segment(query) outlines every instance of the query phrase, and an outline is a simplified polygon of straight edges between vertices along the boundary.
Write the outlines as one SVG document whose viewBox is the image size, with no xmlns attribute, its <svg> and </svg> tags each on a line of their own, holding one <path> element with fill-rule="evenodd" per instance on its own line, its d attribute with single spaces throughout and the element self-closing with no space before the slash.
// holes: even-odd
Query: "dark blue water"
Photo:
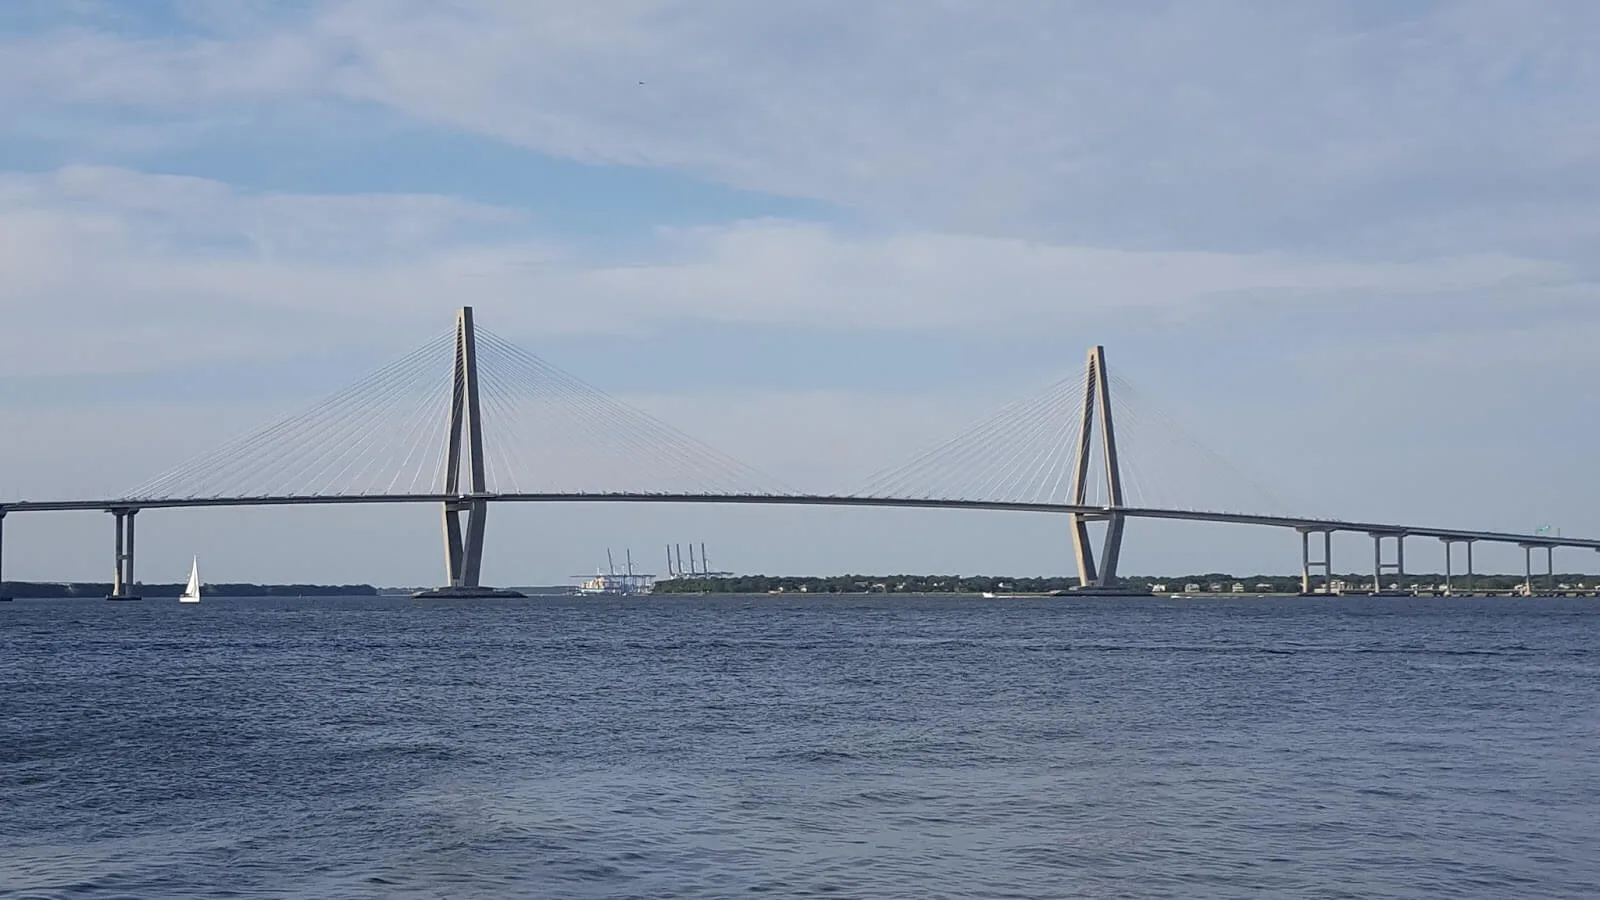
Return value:
<svg viewBox="0 0 1600 900">
<path fill-rule="evenodd" d="M 1170 600 L 780 599 L 763 597 L 437 604 L 385 599 L 109 603 L 29 601 L 0 605 L 0 895 L 33 897 L 748 897 L 1600 897 L 1600 605 L 1588 600 Z"/>
</svg>

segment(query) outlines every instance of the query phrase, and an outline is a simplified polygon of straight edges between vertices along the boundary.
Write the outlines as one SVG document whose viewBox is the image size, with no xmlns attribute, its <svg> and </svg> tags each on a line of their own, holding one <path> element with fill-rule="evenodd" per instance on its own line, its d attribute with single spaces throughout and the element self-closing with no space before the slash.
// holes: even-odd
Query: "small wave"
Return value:
<svg viewBox="0 0 1600 900">
<path fill-rule="evenodd" d="M 1257 646 L 1237 645 L 1151 644 L 1091 643 L 1077 644 L 1069 643 L 1042 646 L 1044 652 L 1067 653 L 1075 652 L 1226 655 L 1265 655 L 1284 656 L 1307 655 L 1392 655 L 1522 657 L 1551 651 L 1523 647 L 1495 648 L 1448 648 L 1417 646 L 1396 646 L 1392 647 L 1345 645 L 1312 646 L 1262 645 Z"/>
<path fill-rule="evenodd" d="M 853 761 L 863 758 L 859 755 L 848 751 L 823 748 L 808 748 L 808 749 L 785 751 L 763 757 L 768 759 L 817 764 Z"/>
</svg>

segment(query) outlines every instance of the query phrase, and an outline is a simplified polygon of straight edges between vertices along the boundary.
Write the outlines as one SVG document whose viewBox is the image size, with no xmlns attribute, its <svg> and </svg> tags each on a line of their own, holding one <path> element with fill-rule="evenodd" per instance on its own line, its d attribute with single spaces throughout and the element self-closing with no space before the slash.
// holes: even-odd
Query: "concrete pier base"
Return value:
<svg viewBox="0 0 1600 900">
<path fill-rule="evenodd" d="M 511 599 L 527 598 L 525 594 L 510 589 L 476 586 L 446 586 L 414 592 L 411 596 L 414 599 L 492 599 L 496 598 Z"/>
<path fill-rule="evenodd" d="M 1111 586 L 1100 586 L 1090 585 L 1071 588 L 1052 593 L 1052 596 L 1067 597 L 1082 597 L 1089 598 L 1096 597 L 1119 598 L 1153 597 L 1158 596 L 1151 591 Z"/>
</svg>

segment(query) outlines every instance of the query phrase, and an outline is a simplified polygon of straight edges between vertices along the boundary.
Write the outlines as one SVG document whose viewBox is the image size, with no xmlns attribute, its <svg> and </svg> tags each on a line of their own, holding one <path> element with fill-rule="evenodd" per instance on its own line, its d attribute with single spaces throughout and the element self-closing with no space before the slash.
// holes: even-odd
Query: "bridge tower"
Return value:
<svg viewBox="0 0 1600 900">
<path fill-rule="evenodd" d="M 521 597 L 517 592 L 480 586 L 480 578 L 486 530 L 487 491 L 476 342 L 472 307 L 463 307 L 458 312 L 454 350 L 451 400 L 448 415 L 443 493 L 453 496 L 443 502 L 443 533 L 445 545 L 446 586 L 417 593 L 416 597 Z"/>
<path fill-rule="evenodd" d="M 1089 350 L 1086 370 L 1082 419 L 1080 423 L 1077 463 L 1072 484 L 1072 504 L 1086 505 L 1097 407 L 1099 411 L 1099 435 L 1106 482 L 1106 512 L 1072 513 L 1070 517 L 1072 540 L 1077 563 L 1080 589 L 1110 589 L 1115 587 L 1125 519 L 1118 509 L 1124 505 L 1112 410 L 1109 379 L 1103 346 L 1096 345 Z M 1105 521 L 1105 527 L 1098 562 L 1091 541 L 1088 525 L 1091 521 Z"/>
</svg>

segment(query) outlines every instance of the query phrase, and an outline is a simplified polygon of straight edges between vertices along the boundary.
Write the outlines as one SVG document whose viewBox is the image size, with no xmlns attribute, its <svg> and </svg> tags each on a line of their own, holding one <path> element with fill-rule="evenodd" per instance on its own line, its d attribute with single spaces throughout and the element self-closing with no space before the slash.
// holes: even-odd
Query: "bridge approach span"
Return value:
<svg viewBox="0 0 1600 900">
<path fill-rule="evenodd" d="M 951 499 L 870 497 L 818 494 L 724 494 L 596 492 L 592 493 L 563 493 L 399 494 L 172 498 L 41 501 L 18 501 L 0 504 L 0 517 L 8 513 L 63 511 L 94 511 L 105 512 L 195 508 L 491 502 L 500 503 L 656 503 L 971 510 L 1004 511 L 1077 515 L 1091 518 L 1118 517 L 1274 527 L 1314 533 L 1352 532 L 1385 537 L 1421 537 L 1456 542 L 1502 543 L 1528 547 L 1600 550 L 1600 539 L 1441 528 L 1416 525 L 1149 507 L 1109 506 Z"/>
</svg>

